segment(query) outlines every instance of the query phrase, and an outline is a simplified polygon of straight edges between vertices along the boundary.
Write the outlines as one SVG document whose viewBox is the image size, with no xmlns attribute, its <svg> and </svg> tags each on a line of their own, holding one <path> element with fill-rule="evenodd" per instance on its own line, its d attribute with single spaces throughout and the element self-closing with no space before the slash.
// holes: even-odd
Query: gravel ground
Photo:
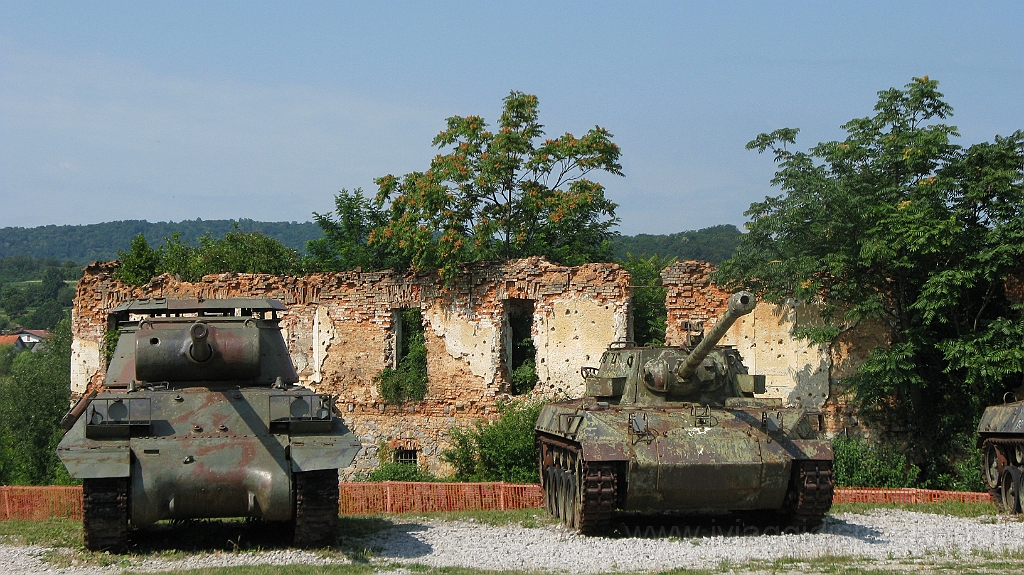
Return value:
<svg viewBox="0 0 1024 575">
<path fill-rule="evenodd" d="M 373 560 L 386 563 L 405 562 L 438 567 L 458 566 L 492 570 L 520 570 L 578 573 L 597 573 L 613 571 L 655 571 L 679 567 L 714 569 L 727 560 L 732 565 L 789 558 L 808 559 L 831 556 L 852 556 L 890 564 L 893 559 L 971 560 L 977 553 L 1024 553 L 1024 522 L 1004 517 L 962 518 L 897 510 L 877 510 L 864 514 L 831 515 L 821 533 L 739 536 L 673 537 L 686 534 L 667 528 L 661 537 L 582 537 L 554 525 L 533 528 L 485 525 L 471 522 L 430 520 L 405 522 L 362 540 L 348 542 L 351 547 L 371 549 Z M 132 571 L 157 571 L 205 567 L 268 564 L 325 564 L 349 562 L 343 556 L 288 550 L 246 553 L 196 554 L 177 560 L 134 557 L 114 566 L 55 568 L 44 559 L 54 551 L 41 547 L 0 545 L 0 574 L 63 573 L 79 575 L 117 573 L 127 568 Z M 657 535 L 660 527 L 647 532 Z"/>
</svg>

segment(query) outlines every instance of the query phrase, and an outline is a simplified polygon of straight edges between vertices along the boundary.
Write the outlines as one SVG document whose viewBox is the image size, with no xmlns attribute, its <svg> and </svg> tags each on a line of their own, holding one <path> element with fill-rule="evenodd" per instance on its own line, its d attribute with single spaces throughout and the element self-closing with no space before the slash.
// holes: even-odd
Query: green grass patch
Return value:
<svg viewBox="0 0 1024 575">
<path fill-rule="evenodd" d="M 64 519 L 51 519 L 43 521 L 30 521 L 20 520 L 0 521 L 0 538 L 4 543 L 20 545 L 36 545 L 57 547 L 82 548 L 82 529 L 81 522 Z"/>
<path fill-rule="evenodd" d="M 862 514 L 874 509 L 894 509 L 917 512 L 962 517 L 978 517 L 998 514 L 998 510 L 992 502 L 979 503 L 943 502 L 939 503 L 909 504 L 903 503 L 848 503 L 834 504 L 829 513 L 834 515 L 844 513 L 853 513 Z"/>
</svg>

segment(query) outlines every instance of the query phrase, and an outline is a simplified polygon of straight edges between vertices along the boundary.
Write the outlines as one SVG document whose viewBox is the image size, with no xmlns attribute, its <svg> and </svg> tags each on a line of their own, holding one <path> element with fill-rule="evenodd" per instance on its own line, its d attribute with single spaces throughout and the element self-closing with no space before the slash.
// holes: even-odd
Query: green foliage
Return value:
<svg viewBox="0 0 1024 575">
<path fill-rule="evenodd" d="M 219 239 L 211 235 L 205 235 L 199 238 L 198 247 L 182 241 L 180 234 L 174 233 L 165 239 L 164 244 L 155 250 L 151 248 L 142 233 L 135 237 L 128 252 L 118 251 L 120 264 L 114 276 L 131 285 L 143 285 L 157 275 L 167 273 L 178 276 L 183 281 L 200 281 L 204 275 L 227 272 L 276 274 L 280 275 L 300 273 L 301 269 L 301 260 L 297 251 L 285 246 L 279 241 L 256 232 L 246 233 L 235 229 Z"/>
<path fill-rule="evenodd" d="M 512 389 L 512 393 L 518 395 L 528 393 L 533 390 L 539 381 L 539 377 L 536 371 L 536 362 L 534 358 L 530 357 L 514 369 L 512 371 L 510 375 L 510 381 Z M 532 338 L 529 345 L 532 347 Z"/>
<path fill-rule="evenodd" d="M 10 371 L 12 365 L 15 358 L 19 352 L 15 350 L 14 345 L 2 345 L 0 348 L 0 377 L 7 375 Z"/>
<path fill-rule="evenodd" d="M 20 317 L 26 313 L 28 306 L 28 299 L 25 294 L 25 291 L 10 285 L 5 285 L 0 293 L 0 304 L 5 313 L 13 319 Z"/>
<path fill-rule="evenodd" d="M 82 271 L 81 266 L 73 261 L 61 261 L 55 258 L 49 257 L 36 258 L 23 255 L 15 255 L 7 257 L 0 257 L 0 283 L 20 282 L 41 279 L 47 271 L 53 268 L 59 271 L 62 280 L 74 280 L 80 278 Z M 4 230 L 0 230 L 1 237 Z M 0 247 L 4 242 L 0 241 Z"/>
<path fill-rule="evenodd" d="M 964 438 L 972 433 L 983 407 L 1019 385 L 1024 373 L 1024 333 L 1019 310 L 1012 309 L 1003 291 L 1006 278 L 1019 270 L 1024 248 L 1024 131 L 964 149 L 951 143 L 957 128 L 940 122 L 953 113 L 932 79 L 916 78 L 904 88 L 880 91 L 874 116 L 852 120 L 843 126 L 849 135 L 842 141 L 820 143 L 807 152 L 791 151 L 798 130 L 784 129 L 758 136 L 747 148 L 772 152 L 779 166 L 773 181 L 785 194 L 754 203 L 746 213 L 752 220 L 735 257 L 723 263 L 712 279 L 721 285 L 751 289 L 773 303 L 791 298 L 819 304 L 825 324 L 816 335 L 822 338 L 870 317 L 880 320 L 891 330 L 892 346 L 874 351 L 850 383 L 868 423 L 883 429 L 896 430 L 915 439 L 907 445 L 911 458 L 921 466 L 923 483 L 932 484 L 957 476 L 955 453 L 963 453 Z"/>
<path fill-rule="evenodd" d="M 399 361 L 397 369 L 386 368 L 377 376 L 376 383 L 381 397 L 389 404 L 399 404 L 409 401 L 420 401 L 426 396 L 428 382 L 425 337 L 420 308 L 402 309 L 401 316 L 403 335 Z"/>
<path fill-rule="evenodd" d="M 837 436 L 831 441 L 835 458 L 833 466 L 834 479 L 837 486 L 848 487 L 879 487 L 892 488 L 915 487 L 921 469 L 908 461 L 906 456 L 892 446 L 870 442 L 861 438 Z"/>
<path fill-rule="evenodd" d="M 118 259 L 120 264 L 114 273 L 114 277 L 130 285 L 143 285 L 156 275 L 156 270 L 161 258 L 157 251 L 153 250 L 150 246 L 144 235 L 140 233 L 133 238 L 128 251 L 118 251 Z"/>
<path fill-rule="evenodd" d="M 115 328 L 113 329 L 109 329 L 104 333 L 103 342 L 103 349 L 104 365 L 108 367 L 113 356 L 120 336 L 120 330 Z"/>
<path fill-rule="evenodd" d="M 308 241 L 306 249 L 309 255 L 306 264 L 309 269 L 319 271 L 344 271 L 358 268 L 373 269 L 405 269 L 409 263 L 390 251 L 386 246 L 380 243 L 370 244 L 368 240 L 372 231 L 386 224 L 388 215 L 380 200 L 364 198 L 361 188 L 350 192 L 342 188 L 335 199 L 336 211 L 323 214 L 314 212 L 314 220 L 323 232 L 324 237 Z"/>
<path fill-rule="evenodd" d="M 63 434 L 59 422 L 68 409 L 70 393 L 70 369 L 71 339 L 70 320 L 66 317 L 51 333 L 43 350 L 33 353 L 20 353 L 14 359 L 6 376 L 0 378 L 0 484 L 67 484 L 73 482 L 56 455 L 56 446 Z"/>
<path fill-rule="evenodd" d="M 387 224 L 369 233 L 369 243 L 396 253 L 416 269 L 439 269 L 446 280 L 452 280 L 461 263 L 538 255 L 569 265 L 610 260 L 610 228 L 617 223 L 614 213 L 616 205 L 605 198 L 603 185 L 585 178 L 596 169 L 620 176 L 619 151 L 607 130 L 596 126 L 579 139 L 568 133 L 557 138 L 541 140 L 544 134 L 538 119 L 538 101 L 535 96 L 512 91 L 504 100 L 504 110 L 495 132 L 490 132 L 484 119 L 478 116 L 448 118 L 447 127 L 432 141 L 440 150 L 450 146 L 449 153 L 436 155 L 427 171 L 378 178 L 377 206 L 391 201 Z"/>
<path fill-rule="evenodd" d="M 37 308 L 22 319 L 22 322 L 25 328 L 32 329 L 44 329 L 48 330 L 54 328 L 65 316 L 65 308 L 56 299 L 49 299 L 40 304 Z"/>
<path fill-rule="evenodd" d="M 126 248 L 139 233 L 152 238 L 165 238 L 177 232 L 186 242 L 193 243 L 203 236 L 223 237 L 227 233 L 236 229 L 244 233 L 256 232 L 278 240 L 285 246 L 298 250 L 304 249 L 308 241 L 322 236 L 320 228 L 314 222 L 259 222 L 248 219 L 230 220 L 204 220 L 198 219 L 178 222 L 150 222 L 138 220 L 127 220 L 75 226 L 43 226 L 32 228 L 0 228 L 0 281 L 21 281 L 4 278 L 4 260 L 19 258 L 46 262 L 45 267 L 51 267 L 70 260 L 76 272 L 84 264 L 94 261 L 108 261 L 116 258 L 118 250 Z M 67 279 L 77 279 L 68 275 Z"/>
<path fill-rule="evenodd" d="M 630 254 L 660 254 L 666 258 L 673 257 L 679 261 L 702 260 L 717 264 L 733 256 L 741 242 L 743 235 L 735 225 L 728 224 L 709 227 L 694 231 L 687 231 L 664 235 L 640 234 L 633 236 L 616 236 L 611 239 L 614 256 L 617 261 L 625 260 Z"/>
<path fill-rule="evenodd" d="M 499 419 L 489 423 L 479 422 L 468 428 L 453 428 L 448 431 L 452 446 L 442 452 L 441 459 L 455 467 L 454 479 L 458 481 L 503 481 L 517 483 L 535 483 L 539 480 L 537 462 L 538 456 L 534 436 L 534 427 L 543 404 L 535 401 L 524 400 L 498 402 Z"/>
<path fill-rule="evenodd" d="M 431 473 L 426 469 L 411 463 L 402 463 L 390 461 L 388 462 L 383 462 L 375 469 L 369 472 L 362 480 L 374 482 L 393 481 L 430 482 L 438 481 L 438 478 Z"/>
<path fill-rule="evenodd" d="M 640 345 L 652 345 L 659 346 L 664 344 L 667 316 L 666 303 L 666 289 L 662 286 L 661 271 L 676 261 L 675 257 L 660 257 L 656 254 L 649 256 L 643 255 L 638 257 L 628 253 L 626 259 L 618 261 L 631 275 L 633 315 L 633 339 Z"/>
</svg>

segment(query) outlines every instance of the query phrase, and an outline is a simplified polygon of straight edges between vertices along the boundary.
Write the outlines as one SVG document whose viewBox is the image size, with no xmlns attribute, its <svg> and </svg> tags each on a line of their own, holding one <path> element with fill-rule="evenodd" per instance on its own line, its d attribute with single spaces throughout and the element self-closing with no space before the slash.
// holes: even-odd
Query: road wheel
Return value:
<svg viewBox="0 0 1024 575">
<path fill-rule="evenodd" d="M 999 448 L 993 444 L 989 444 L 984 451 L 983 462 L 984 477 L 988 488 L 993 489 L 999 487 L 1001 478 L 999 470 L 999 461 L 1000 457 Z"/>
<path fill-rule="evenodd" d="M 1002 479 L 1002 501 L 1007 512 L 1012 513 L 1019 513 L 1022 511 L 1021 506 L 1021 471 L 1015 467 L 1007 467 L 1004 472 Z"/>
</svg>

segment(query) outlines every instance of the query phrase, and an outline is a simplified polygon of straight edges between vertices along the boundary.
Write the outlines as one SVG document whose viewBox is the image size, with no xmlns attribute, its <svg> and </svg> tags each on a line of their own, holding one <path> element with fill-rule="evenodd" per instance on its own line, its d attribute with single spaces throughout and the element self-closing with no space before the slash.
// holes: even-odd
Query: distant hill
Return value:
<svg viewBox="0 0 1024 575">
<path fill-rule="evenodd" d="M 743 235 L 735 225 L 718 225 L 695 231 L 687 231 L 665 235 L 639 234 L 635 236 L 620 236 L 612 241 L 615 257 L 623 260 L 628 252 L 636 256 L 645 255 L 674 256 L 680 260 L 703 260 L 717 264 L 731 257 L 735 252 Z"/>
<path fill-rule="evenodd" d="M 152 247 L 161 244 L 164 238 L 178 231 L 183 240 L 193 242 L 206 233 L 222 238 L 236 223 L 243 232 L 258 232 L 277 239 L 288 246 L 303 251 L 307 240 L 323 237 L 320 229 L 314 222 L 259 222 L 247 219 L 235 220 L 205 220 L 198 219 L 178 222 L 162 222 L 152 223 L 141 220 L 128 220 L 86 225 L 51 225 L 32 228 L 10 227 L 0 229 L 0 257 L 23 256 L 38 258 L 56 258 L 61 261 L 72 260 L 82 265 L 97 260 L 116 260 L 118 250 L 127 250 L 132 239 L 139 233 L 143 233 Z"/>
<path fill-rule="evenodd" d="M 236 223 L 242 232 L 255 231 L 280 240 L 283 244 L 303 252 L 307 241 L 322 237 L 321 229 L 314 222 L 260 222 L 248 219 L 234 220 L 204 220 L 198 219 L 178 222 L 160 222 L 152 223 L 142 220 L 128 220 L 86 225 L 43 226 L 32 228 L 10 227 L 0 229 L 0 258 L 23 256 L 34 258 L 54 258 L 62 262 L 70 260 L 83 265 L 96 260 L 116 260 L 118 250 L 127 250 L 132 239 L 142 232 L 154 248 L 174 232 L 181 233 L 182 239 L 193 242 L 206 233 L 222 238 Z M 734 225 L 720 225 L 699 230 L 663 235 L 640 234 L 635 236 L 616 236 L 612 241 L 615 257 L 622 260 L 629 253 L 640 255 L 674 256 L 681 260 L 698 259 L 718 263 L 732 256 L 743 235 Z"/>
</svg>

